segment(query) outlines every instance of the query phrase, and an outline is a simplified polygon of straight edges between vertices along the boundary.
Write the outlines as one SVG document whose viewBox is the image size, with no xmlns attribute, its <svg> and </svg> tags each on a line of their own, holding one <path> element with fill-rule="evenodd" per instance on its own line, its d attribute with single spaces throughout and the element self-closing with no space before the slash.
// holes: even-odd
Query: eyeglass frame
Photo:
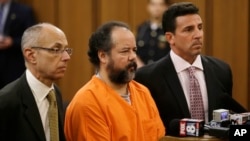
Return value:
<svg viewBox="0 0 250 141">
<path fill-rule="evenodd" d="M 62 48 L 64 49 L 60 48 L 50 48 L 37 46 L 33 46 L 30 48 L 33 48 L 45 50 L 54 54 L 62 54 L 65 50 L 70 57 L 73 53 L 73 49 L 71 48 Z"/>
</svg>

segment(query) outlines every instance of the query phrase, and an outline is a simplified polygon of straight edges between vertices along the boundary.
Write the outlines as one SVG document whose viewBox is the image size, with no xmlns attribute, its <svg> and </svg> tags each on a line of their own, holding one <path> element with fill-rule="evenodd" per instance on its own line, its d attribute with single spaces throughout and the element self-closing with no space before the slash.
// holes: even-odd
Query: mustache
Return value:
<svg viewBox="0 0 250 141">
<path fill-rule="evenodd" d="M 132 62 L 127 65 L 127 69 L 131 68 L 132 66 L 136 71 L 137 67 L 137 63 L 134 61 Z"/>
<path fill-rule="evenodd" d="M 197 40 L 191 44 L 194 45 L 203 45 L 203 43 L 201 41 Z"/>
</svg>

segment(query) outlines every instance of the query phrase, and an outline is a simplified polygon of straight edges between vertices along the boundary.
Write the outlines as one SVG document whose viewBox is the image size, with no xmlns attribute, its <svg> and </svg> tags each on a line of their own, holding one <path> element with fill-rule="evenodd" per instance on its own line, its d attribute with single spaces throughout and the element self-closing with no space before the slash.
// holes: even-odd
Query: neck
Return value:
<svg viewBox="0 0 250 141">
<path fill-rule="evenodd" d="M 118 84 L 114 83 L 108 79 L 108 77 L 106 75 L 102 74 L 99 72 L 98 71 L 97 76 L 107 85 L 108 85 L 118 93 L 118 94 L 123 95 L 127 95 L 128 93 L 128 84 Z"/>
</svg>

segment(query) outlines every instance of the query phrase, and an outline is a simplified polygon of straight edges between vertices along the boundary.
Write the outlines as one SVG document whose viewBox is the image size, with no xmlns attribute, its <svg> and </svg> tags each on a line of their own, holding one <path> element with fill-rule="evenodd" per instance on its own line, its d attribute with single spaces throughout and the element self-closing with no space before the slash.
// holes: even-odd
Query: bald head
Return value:
<svg viewBox="0 0 250 141">
<path fill-rule="evenodd" d="M 43 44 L 47 42 L 52 42 L 49 40 L 52 40 L 51 36 L 55 35 L 56 34 L 60 36 L 65 36 L 62 38 L 66 38 L 64 32 L 62 30 L 55 26 L 49 23 L 40 23 L 35 25 L 31 27 L 30 27 L 24 31 L 22 38 L 21 44 L 22 46 L 22 50 L 27 47 L 37 46 L 41 46 L 41 44 Z"/>
</svg>

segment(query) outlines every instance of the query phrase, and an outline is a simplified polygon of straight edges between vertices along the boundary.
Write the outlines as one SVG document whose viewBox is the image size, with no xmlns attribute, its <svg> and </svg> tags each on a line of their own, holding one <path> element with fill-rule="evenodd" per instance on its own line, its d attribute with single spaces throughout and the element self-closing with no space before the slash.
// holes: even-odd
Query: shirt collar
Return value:
<svg viewBox="0 0 250 141">
<path fill-rule="evenodd" d="M 198 55 L 193 63 L 194 64 L 191 64 L 179 56 L 171 50 L 170 52 L 170 56 L 172 60 L 174 65 L 177 72 L 178 73 L 186 69 L 191 66 L 193 66 L 201 70 L 203 70 L 203 68 L 201 60 L 201 56 L 199 55 Z"/>
<path fill-rule="evenodd" d="M 26 72 L 26 78 L 31 89 L 33 93 L 33 94 L 37 99 L 37 100 L 41 101 L 46 97 L 50 90 L 54 89 L 53 86 L 53 85 L 50 87 L 47 86 L 37 79 L 30 71 L 30 70 L 27 69 Z"/>
</svg>

